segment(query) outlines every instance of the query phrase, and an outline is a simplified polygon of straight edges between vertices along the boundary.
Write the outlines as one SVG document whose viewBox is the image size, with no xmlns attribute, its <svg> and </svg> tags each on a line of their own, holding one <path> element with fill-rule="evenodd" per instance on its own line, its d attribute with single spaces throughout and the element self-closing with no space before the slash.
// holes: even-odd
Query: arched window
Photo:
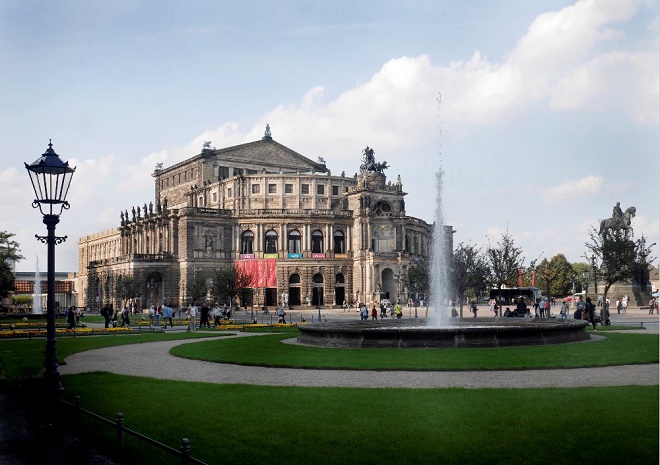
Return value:
<svg viewBox="0 0 660 465">
<path fill-rule="evenodd" d="M 245 231 L 241 237 L 241 254 L 253 254 L 253 248 L 254 234 L 250 231 Z"/>
<path fill-rule="evenodd" d="M 289 284 L 300 284 L 301 282 L 300 275 L 296 273 L 295 273 L 291 275 L 289 279 Z"/>
<path fill-rule="evenodd" d="M 288 233 L 288 252 L 297 254 L 301 253 L 301 233 L 297 230 L 293 230 Z"/>
<path fill-rule="evenodd" d="M 277 253 L 277 244 L 278 236 L 275 230 L 269 230 L 265 236 L 265 245 L 264 250 L 266 254 L 273 254 Z"/>
<path fill-rule="evenodd" d="M 335 253 L 339 253 L 341 254 L 346 253 L 344 232 L 340 231 L 336 231 L 334 234 L 334 251 Z"/>
<path fill-rule="evenodd" d="M 311 239 L 312 253 L 323 253 L 323 234 L 321 231 L 317 230 L 312 233 Z"/>
</svg>

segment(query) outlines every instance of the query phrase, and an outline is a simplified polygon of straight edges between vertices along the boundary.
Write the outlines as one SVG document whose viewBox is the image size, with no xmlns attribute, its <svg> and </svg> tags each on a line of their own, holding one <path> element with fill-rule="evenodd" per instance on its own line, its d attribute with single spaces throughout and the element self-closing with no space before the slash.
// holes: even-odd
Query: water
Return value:
<svg viewBox="0 0 660 465">
<path fill-rule="evenodd" d="M 447 258 L 454 252 L 451 250 L 447 250 L 447 244 L 445 234 L 443 211 L 443 180 L 444 172 L 441 164 L 435 175 L 436 179 L 436 202 L 434 218 L 434 229 L 433 248 L 431 252 L 430 281 L 430 293 L 436 309 L 435 314 L 430 319 L 430 325 L 434 327 L 445 327 L 450 325 L 451 310 L 448 304 L 448 285 Z M 442 132 L 440 124 L 441 96 L 440 94 L 437 99 L 438 111 L 438 129 L 437 140 L 440 159 L 442 159 L 442 147 L 441 138 Z"/>
<path fill-rule="evenodd" d="M 41 277 L 39 267 L 38 255 L 36 258 L 36 267 L 34 285 L 34 289 L 32 309 L 32 314 L 43 314 L 42 298 L 41 287 Z"/>
<path fill-rule="evenodd" d="M 436 174 L 436 205 L 434 219 L 435 225 L 433 243 L 433 248 L 431 254 L 431 265 L 430 269 L 431 273 L 431 294 L 436 310 L 434 316 L 429 320 L 432 327 L 445 327 L 449 325 L 450 317 L 450 310 L 448 307 L 448 287 L 447 262 L 448 254 L 453 252 L 446 250 L 447 244 L 445 234 L 442 202 L 443 180 L 444 171 L 440 167 Z"/>
</svg>

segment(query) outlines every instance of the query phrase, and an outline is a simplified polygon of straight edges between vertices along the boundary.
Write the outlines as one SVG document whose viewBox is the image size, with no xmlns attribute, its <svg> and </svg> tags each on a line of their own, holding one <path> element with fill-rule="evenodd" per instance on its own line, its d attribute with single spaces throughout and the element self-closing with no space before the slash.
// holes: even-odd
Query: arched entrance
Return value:
<svg viewBox="0 0 660 465">
<path fill-rule="evenodd" d="M 334 301 L 334 305 L 342 305 L 346 299 L 345 286 L 345 279 L 342 273 L 338 273 L 335 277 Z"/>
<path fill-rule="evenodd" d="M 289 306 L 301 305 L 301 279 L 299 274 L 295 273 L 289 277 L 289 281 L 288 300 Z"/>
<path fill-rule="evenodd" d="M 324 304 L 323 297 L 324 292 L 323 281 L 323 276 L 320 274 L 315 274 L 312 279 L 312 305 L 316 306 L 320 306 Z"/>
<path fill-rule="evenodd" d="M 145 297 L 143 301 L 144 303 L 143 308 L 149 308 L 154 305 L 158 305 L 162 304 L 163 296 L 163 281 L 162 276 L 158 273 L 152 273 L 147 276 L 146 282 L 145 280 L 144 295 Z"/>
<path fill-rule="evenodd" d="M 381 299 L 388 299 L 392 302 L 396 302 L 397 298 L 397 284 L 393 270 L 390 268 L 386 268 L 382 270 L 381 276 L 382 288 Z"/>
</svg>

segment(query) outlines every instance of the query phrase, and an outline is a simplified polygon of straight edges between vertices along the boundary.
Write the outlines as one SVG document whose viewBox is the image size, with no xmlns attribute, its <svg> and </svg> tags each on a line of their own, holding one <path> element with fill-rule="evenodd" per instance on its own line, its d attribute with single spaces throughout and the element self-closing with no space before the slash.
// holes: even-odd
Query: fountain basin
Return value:
<svg viewBox="0 0 660 465">
<path fill-rule="evenodd" d="M 438 328 L 425 325 L 424 319 L 354 321 L 317 323 L 298 325 L 299 333 L 297 341 L 301 344 L 323 347 L 340 348 L 468 348 L 491 347 L 512 347 L 557 344 L 589 340 L 590 336 L 584 329 L 590 323 L 582 320 L 570 320 L 510 318 L 454 318 L 450 326 Z"/>
</svg>

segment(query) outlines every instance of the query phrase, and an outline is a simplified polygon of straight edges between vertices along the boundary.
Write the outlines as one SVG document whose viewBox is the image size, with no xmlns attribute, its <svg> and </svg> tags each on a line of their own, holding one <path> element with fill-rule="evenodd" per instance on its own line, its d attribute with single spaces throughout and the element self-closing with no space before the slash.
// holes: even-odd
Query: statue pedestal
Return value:
<svg viewBox="0 0 660 465">
<path fill-rule="evenodd" d="M 608 295 L 612 308 L 617 300 L 626 295 L 629 297 L 628 305 L 634 307 L 644 307 L 648 306 L 651 296 L 652 288 L 650 283 L 644 285 L 624 283 L 614 283 L 608 291 Z M 603 295 L 604 289 L 604 284 L 599 283 L 598 289 L 600 295 Z"/>
</svg>

